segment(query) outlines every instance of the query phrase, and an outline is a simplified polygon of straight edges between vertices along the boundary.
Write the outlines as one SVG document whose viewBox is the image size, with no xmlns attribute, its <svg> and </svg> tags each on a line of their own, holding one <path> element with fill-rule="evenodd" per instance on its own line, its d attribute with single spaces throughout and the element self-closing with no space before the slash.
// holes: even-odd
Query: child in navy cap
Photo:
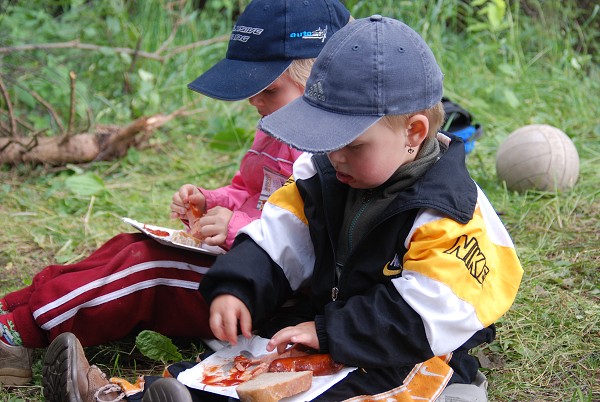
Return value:
<svg viewBox="0 0 600 402">
<path fill-rule="evenodd" d="M 494 323 L 512 306 L 523 272 L 510 237 L 491 205 L 465 168 L 465 149 L 461 140 L 438 133 L 444 118 L 442 103 L 443 75 L 429 47 L 415 31 L 400 21 L 375 15 L 346 25 L 326 44 L 313 67 L 303 96 L 261 120 L 260 128 L 281 141 L 307 152 L 294 163 L 293 179 L 269 197 L 261 218 L 241 230 L 230 252 L 218 258 L 199 286 L 210 307 L 210 326 L 217 338 L 236 344 L 239 331 L 247 338 L 262 326 L 291 294 L 302 289 L 309 295 L 295 321 L 279 327 L 270 337 L 266 352 L 283 351 L 291 344 L 301 344 L 330 355 L 336 362 L 359 368 L 314 400 L 333 401 L 486 400 L 486 381 L 469 349 L 495 339 Z"/>
</svg>

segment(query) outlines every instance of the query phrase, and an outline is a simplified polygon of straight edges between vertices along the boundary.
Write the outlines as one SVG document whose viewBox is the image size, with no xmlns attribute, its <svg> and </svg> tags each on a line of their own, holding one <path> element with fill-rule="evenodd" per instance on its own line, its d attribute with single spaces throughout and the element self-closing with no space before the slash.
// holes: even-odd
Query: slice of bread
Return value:
<svg viewBox="0 0 600 402">
<path fill-rule="evenodd" d="M 248 381 L 243 383 L 235 388 L 241 402 L 276 402 L 286 397 L 292 396 L 305 391 L 311 387 L 312 383 L 312 371 L 302 371 L 300 372 L 278 372 L 274 373 L 268 372 L 263 373 Z"/>
<path fill-rule="evenodd" d="M 175 243 L 195 247 L 202 247 L 202 240 L 193 236 L 190 234 L 182 230 L 177 230 L 179 231 L 174 231 L 171 237 L 171 242 Z"/>
</svg>

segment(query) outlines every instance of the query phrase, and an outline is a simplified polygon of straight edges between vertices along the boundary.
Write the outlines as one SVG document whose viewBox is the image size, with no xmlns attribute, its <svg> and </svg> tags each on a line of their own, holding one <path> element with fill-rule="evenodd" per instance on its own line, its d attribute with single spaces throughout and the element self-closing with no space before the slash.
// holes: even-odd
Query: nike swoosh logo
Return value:
<svg viewBox="0 0 600 402">
<path fill-rule="evenodd" d="M 430 372 L 427 367 L 428 366 L 423 365 L 419 370 L 420 374 L 427 376 L 441 377 L 445 377 L 444 376 L 436 373 Z"/>
<path fill-rule="evenodd" d="M 394 276 L 399 274 L 402 272 L 402 268 L 396 269 L 390 269 L 389 266 L 390 262 L 386 263 L 383 269 L 383 275 L 388 276 Z"/>
</svg>

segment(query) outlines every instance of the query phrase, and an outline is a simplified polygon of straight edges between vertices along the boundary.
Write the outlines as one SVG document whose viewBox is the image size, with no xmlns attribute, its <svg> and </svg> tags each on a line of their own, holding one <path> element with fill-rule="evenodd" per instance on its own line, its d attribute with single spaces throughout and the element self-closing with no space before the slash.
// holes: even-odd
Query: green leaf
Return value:
<svg viewBox="0 0 600 402">
<path fill-rule="evenodd" d="M 154 79 L 154 75 L 150 72 L 143 69 L 139 69 L 138 72 L 138 74 L 143 81 L 153 81 Z"/>
<path fill-rule="evenodd" d="M 498 65 L 498 70 L 505 74 L 506 75 L 512 77 L 516 77 L 517 75 L 516 71 L 514 67 L 508 64 L 504 63 Z"/>
<path fill-rule="evenodd" d="M 16 99 L 22 102 L 31 108 L 34 108 L 37 104 L 37 102 L 33 96 L 28 92 L 20 86 L 16 86 L 14 87 L 15 95 Z"/>
<path fill-rule="evenodd" d="M 471 6 L 473 7 L 477 7 L 482 5 L 486 3 L 489 0 L 475 0 L 471 1 Z"/>
<path fill-rule="evenodd" d="M 467 28 L 467 31 L 472 32 L 478 32 L 485 31 L 488 27 L 489 26 L 485 23 L 481 22 L 476 22 L 478 23 L 474 23 L 470 24 Z"/>
<path fill-rule="evenodd" d="M 507 88 L 503 89 L 503 94 L 506 101 L 512 108 L 518 108 L 520 104 L 519 100 L 513 91 Z"/>
<path fill-rule="evenodd" d="M 230 128 L 214 133 L 212 140 L 209 145 L 212 149 L 217 150 L 226 151 L 239 148 L 241 143 L 243 143 L 244 131 L 242 128 Z"/>
<path fill-rule="evenodd" d="M 490 4 L 488 4 L 487 9 L 487 13 L 488 19 L 492 27 L 496 29 L 500 27 L 505 15 L 506 5 L 504 1 L 500 0 L 495 0 Z"/>
<path fill-rule="evenodd" d="M 165 363 L 182 360 L 183 358 L 181 354 L 169 338 L 154 331 L 148 330 L 144 330 L 139 333 L 136 338 L 136 345 L 137 347 L 143 355 L 153 360 Z"/>
<path fill-rule="evenodd" d="M 105 184 L 102 179 L 98 176 L 90 172 L 80 175 L 72 176 L 66 179 L 65 182 L 66 187 L 73 193 L 80 196 L 87 196 L 98 195 L 106 190 Z"/>
<path fill-rule="evenodd" d="M 129 164 L 134 165 L 139 164 L 140 160 L 140 153 L 138 149 L 134 148 L 129 148 L 126 155 L 126 159 Z"/>
</svg>

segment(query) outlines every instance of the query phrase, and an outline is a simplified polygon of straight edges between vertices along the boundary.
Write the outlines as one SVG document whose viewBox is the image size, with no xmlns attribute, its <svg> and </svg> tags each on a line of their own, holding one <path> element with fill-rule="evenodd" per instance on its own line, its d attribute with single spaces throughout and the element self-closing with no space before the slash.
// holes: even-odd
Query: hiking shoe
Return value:
<svg viewBox="0 0 600 402">
<path fill-rule="evenodd" d="M 29 349 L 22 346 L 12 346 L 0 341 L 0 384 L 5 385 L 25 385 L 32 380 L 32 349 Z"/>
<path fill-rule="evenodd" d="M 85 356 L 82 346 L 74 334 L 70 333 L 63 333 L 54 339 L 48 348 L 43 361 L 42 377 L 43 393 L 48 402 L 110 402 L 122 400 L 126 397 L 118 385 L 110 383 L 100 369 L 95 366 L 90 366 Z"/>
<path fill-rule="evenodd" d="M 145 393 L 142 402 L 192 402 L 192 397 L 185 385 L 173 378 L 160 378 L 151 384 L 151 385 Z"/>
<path fill-rule="evenodd" d="M 436 399 L 436 402 L 488 402 L 487 393 L 488 381 L 484 374 L 478 371 L 474 382 L 470 384 L 461 384 L 455 383 L 447 386 L 438 399 Z"/>
</svg>

